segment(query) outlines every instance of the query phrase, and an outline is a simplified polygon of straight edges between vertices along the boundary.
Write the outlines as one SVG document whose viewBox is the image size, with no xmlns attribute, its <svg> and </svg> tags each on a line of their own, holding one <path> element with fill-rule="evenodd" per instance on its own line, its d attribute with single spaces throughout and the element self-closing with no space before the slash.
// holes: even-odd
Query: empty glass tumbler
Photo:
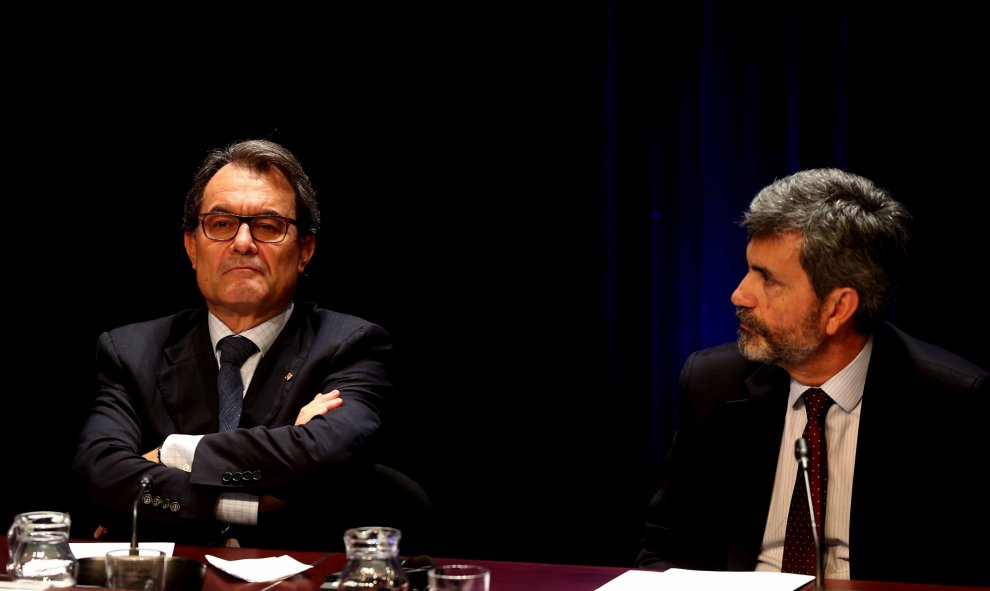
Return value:
<svg viewBox="0 0 990 591">
<path fill-rule="evenodd" d="M 16 516 L 7 533 L 8 549 L 8 573 L 14 580 L 47 582 L 53 587 L 70 587 L 76 584 L 77 561 L 69 545 L 70 526 L 71 522 L 68 513 L 53 511 L 34 511 L 20 514 Z"/>
</svg>

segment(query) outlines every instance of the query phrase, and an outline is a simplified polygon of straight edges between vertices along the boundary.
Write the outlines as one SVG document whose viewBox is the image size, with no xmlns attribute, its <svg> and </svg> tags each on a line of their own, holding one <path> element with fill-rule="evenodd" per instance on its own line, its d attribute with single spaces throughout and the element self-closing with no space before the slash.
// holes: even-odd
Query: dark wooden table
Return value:
<svg viewBox="0 0 990 591">
<path fill-rule="evenodd" d="M 199 547 L 176 545 L 173 555 L 197 560 L 208 565 L 202 591 L 317 591 L 328 574 L 338 572 L 344 564 L 344 553 L 336 553 L 237 548 Z M 593 591 L 629 569 L 622 567 L 590 566 L 479 560 L 467 558 L 434 558 L 436 564 L 471 563 L 485 566 L 491 570 L 491 591 Z M 277 583 L 250 583 L 236 578 L 209 565 L 205 559 L 206 553 L 227 560 L 288 555 L 301 562 L 316 565 L 303 573 Z M 988 591 L 989 587 L 949 587 L 933 585 L 864 581 L 825 580 L 826 591 Z M 4 565 L 0 572 L 5 572 L 7 557 L 6 538 L 0 535 L 0 561 Z M 812 582 L 799 591 L 815 591 Z M 72 589 L 95 589 L 92 587 L 73 587 Z"/>
</svg>

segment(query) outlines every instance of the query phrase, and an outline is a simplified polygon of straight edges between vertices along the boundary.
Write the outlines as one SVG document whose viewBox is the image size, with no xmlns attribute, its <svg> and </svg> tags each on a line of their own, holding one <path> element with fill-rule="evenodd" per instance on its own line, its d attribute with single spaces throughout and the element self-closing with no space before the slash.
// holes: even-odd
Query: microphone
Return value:
<svg viewBox="0 0 990 591">
<path fill-rule="evenodd" d="M 436 564 L 433 558 L 427 555 L 417 555 L 403 559 L 400 564 L 406 572 L 419 569 L 422 570 L 427 570 L 431 568 L 435 568 Z"/>
<path fill-rule="evenodd" d="M 802 436 L 795 441 L 795 456 L 800 465 L 803 470 L 807 471 L 809 458 L 808 457 L 809 452 L 806 440 Z"/>
<path fill-rule="evenodd" d="M 137 527 L 138 505 L 143 495 L 150 490 L 152 483 L 152 478 L 146 474 L 140 480 L 138 493 L 133 502 L 132 517 L 132 531 L 130 547 L 130 554 L 134 555 L 138 554 Z"/>
<path fill-rule="evenodd" d="M 818 534 L 808 472 L 808 456 L 809 452 L 806 438 L 800 437 L 795 441 L 795 456 L 799 464 L 800 469 L 803 474 L 809 510 L 810 522 L 815 549 L 816 562 L 815 589 L 819 591 L 824 589 L 823 579 L 824 563 L 822 549 Z"/>
<path fill-rule="evenodd" d="M 428 587 L 428 579 L 427 572 L 431 569 L 436 567 L 436 564 L 432 557 L 425 555 L 419 555 L 405 558 L 400 564 L 409 579 L 409 587 L 410 591 L 427 591 Z"/>
</svg>

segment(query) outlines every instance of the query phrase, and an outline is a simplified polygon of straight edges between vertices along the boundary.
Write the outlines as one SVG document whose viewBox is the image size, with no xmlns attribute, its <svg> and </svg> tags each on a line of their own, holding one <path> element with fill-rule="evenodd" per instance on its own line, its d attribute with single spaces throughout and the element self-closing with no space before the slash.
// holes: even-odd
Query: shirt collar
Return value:
<svg viewBox="0 0 990 591">
<path fill-rule="evenodd" d="M 873 339 L 872 334 L 860 352 L 850 363 L 819 387 L 844 410 L 849 413 L 860 403 L 864 391 L 867 371 L 872 353 Z M 799 398 L 810 386 L 802 384 L 792 378 L 790 382 L 789 401 L 790 406 L 794 408 Z"/>
<path fill-rule="evenodd" d="M 290 302 L 289 306 L 281 313 L 258 325 L 237 334 L 248 338 L 257 345 L 263 357 L 271 347 L 291 315 L 295 303 Z M 217 343 L 224 337 L 235 334 L 219 319 L 211 311 L 208 315 L 208 325 L 211 341 L 214 351 L 216 351 Z"/>
</svg>

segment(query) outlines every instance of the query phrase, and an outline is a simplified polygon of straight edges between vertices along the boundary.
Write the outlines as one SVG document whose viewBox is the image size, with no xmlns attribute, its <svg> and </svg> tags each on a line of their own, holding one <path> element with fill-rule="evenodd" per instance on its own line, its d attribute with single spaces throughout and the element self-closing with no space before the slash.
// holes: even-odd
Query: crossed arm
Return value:
<svg viewBox="0 0 990 591">
<path fill-rule="evenodd" d="M 299 412 L 295 421 L 294 426 L 299 426 L 307 423 L 314 417 L 318 415 L 323 415 L 333 409 L 340 407 L 343 403 L 338 389 L 327 393 L 318 393 L 313 400 L 304 406 Z M 144 458 L 155 463 L 160 463 L 158 448 L 156 448 L 142 455 Z"/>
<path fill-rule="evenodd" d="M 316 416 L 325 414 L 341 406 L 343 402 L 340 396 L 340 391 L 335 389 L 327 393 L 318 393 L 311 402 L 307 403 L 299 412 L 295 421 L 294 426 L 304 425 Z M 271 495 L 261 495 L 259 503 L 259 512 L 266 512 L 276 510 L 284 506 L 285 502 Z M 155 448 L 142 455 L 145 459 L 155 463 L 161 463 L 159 455 L 159 448 Z M 100 524 L 94 532 L 94 538 L 98 539 L 107 533 L 107 529 Z"/>
</svg>

